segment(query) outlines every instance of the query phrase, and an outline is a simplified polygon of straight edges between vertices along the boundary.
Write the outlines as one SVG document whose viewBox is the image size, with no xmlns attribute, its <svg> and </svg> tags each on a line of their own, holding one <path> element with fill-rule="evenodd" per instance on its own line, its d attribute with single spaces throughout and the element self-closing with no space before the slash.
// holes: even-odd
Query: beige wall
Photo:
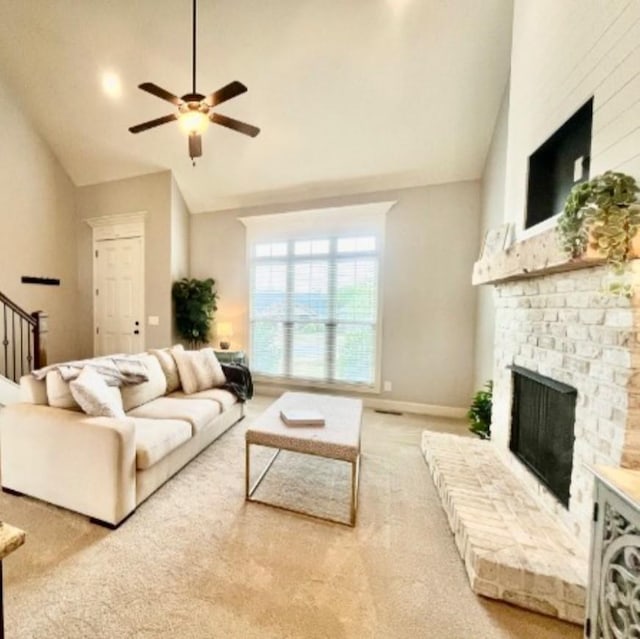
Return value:
<svg viewBox="0 0 640 639">
<path fill-rule="evenodd" d="M 172 230 L 172 176 L 168 170 L 158 173 L 77 188 L 77 207 L 78 263 L 80 298 L 79 305 L 82 316 L 87 318 L 78 334 L 84 356 L 90 356 L 93 351 L 92 318 L 93 301 L 92 268 L 92 230 L 84 221 L 88 218 L 146 211 L 145 230 L 145 316 L 159 316 L 159 326 L 146 326 L 146 348 L 163 347 L 169 345 L 172 340 L 171 284 L 172 268 L 171 234 Z"/>
<path fill-rule="evenodd" d="M 239 217 L 385 200 L 398 200 L 387 216 L 387 221 L 383 284 L 383 322 L 382 379 L 392 381 L 393 391 L 381 393 L 382 398 L 446 406 L 468 406 L 473 380 L 474 325 L 476 294 L 470 282 L 471 269 L 478 252 L 478 229 L 480 213 L 480 186 L 477 181 L 390 191 L 365 195 L 308 201 L 279 206 L 273 205 L 194 215 L 191 222 L 191 276 L 200 278 L 212 277 L 216 280 L 220 298 L 217 320 L 233 320 L 235 333 L 233 347 L 244 347 L 247 343 L 247 307 L 248 289 L 244 226 L 238 221 Z"/>
<path fill-rule="evenodd" d="M 591 161 L 591 176 L 609 170 L 624 171 L 640 179 L 640 110 L 637 105 L 640 98 L 640 56 L 638 45 L 640 38 L 640 1 L 586 2 L 582 0 L 516 0 L 514 8 L 513 42 L 511 62 L 511 88 L 509 110 L 506 193 L 506 218 L 521 227 L 524 219 L 526 201 L 528 157 L 582 105 L 593 95 L 594 103 Z"/>
<path fill-rule="evenodd" d="M 189 275 L 189 245 L 190 223 L 190 213 L 180 190 L 174 178 L 172 176 L 171 185 L 171 278 L 172 283 Z M 171 316 L 171 333 L 173 342 L 179 341 L 175 328 L 175 320 L 173 310 Z"/>
<path fill-rule="evenodd" d="M 487 230 L 501 225 L 505 217 L 505 191 L 506 157 L 509 99 L 509 88 L 507 85 L 497 119 L 482 178 L 482 212 L 480 234 L 481 239 Z M 493 358 L 495 311 L 494 302 L 494 286 L 478 286 L 477 311 L 475 333 L 475 364 L 474 387 L 479 390 L 493 375 Z"/>
<path fill-rule="evenodd" d="M 38 134 L 9 90 L 0 79 L 0 128 L 2 135 L 0 146 L 0 290 L 27 311 L 44 310 L 49 314 L 48 361 L 53 362 L 76 357 L 79 353 L 76 335 L 79 318 L 77 311 L 77 281 L 75 251 L 76 241 L 74 186 L 54 155 Z M 19 281 L 22 275 L 60 278 L 61 286 L 24 285 Z"/>
</svg>

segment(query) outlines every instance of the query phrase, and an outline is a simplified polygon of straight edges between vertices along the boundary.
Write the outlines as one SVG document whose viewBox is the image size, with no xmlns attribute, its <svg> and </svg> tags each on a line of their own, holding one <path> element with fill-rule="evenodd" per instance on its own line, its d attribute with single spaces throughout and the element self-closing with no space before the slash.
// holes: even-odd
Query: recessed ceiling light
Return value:
<svg viewBox="0 0 640 639">
<path fill-rule="evenodd" d="M 103 90 L 109 97 L 114 98 L 119 98 L 122 93 L 122 88 L 119 76 L 112 72 L 104 72 L 102 75 L 102 80 L 101 82 Z"/>
</svg>

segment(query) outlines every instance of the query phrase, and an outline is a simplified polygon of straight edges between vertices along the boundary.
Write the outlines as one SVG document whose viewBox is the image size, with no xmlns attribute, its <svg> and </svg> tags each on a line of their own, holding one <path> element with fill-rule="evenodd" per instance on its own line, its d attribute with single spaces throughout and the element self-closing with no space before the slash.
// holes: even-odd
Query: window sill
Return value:
<svg viewBox="0 0 640 639">
<path fill-rule="evenodd" d="M 257 374 L 253 374 L 253 381 L 259 384 L 264 384 L 275 389 L 279 388 L 288 389 L 292 387 L 296 388 L 314 390 L 327 390 L 351 393 L 376 394 L 380 394 L 380 384 L 369 385 L 340 382 L 325 382 L 317 380 L 308 380 L 296 378 L 280 377 L 274 377 Z"/>
</svg>

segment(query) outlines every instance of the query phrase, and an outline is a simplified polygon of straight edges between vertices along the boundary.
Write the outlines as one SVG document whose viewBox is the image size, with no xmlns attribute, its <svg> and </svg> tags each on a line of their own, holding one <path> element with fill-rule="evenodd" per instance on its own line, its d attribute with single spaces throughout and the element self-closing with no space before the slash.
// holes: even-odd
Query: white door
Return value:
<svg viewBox="0 0 640 639">
<path fill-rule="evenodd" d="M 144 332 L 143 241 L 141 237 L 106 240 L 96 242 L 95 263 L 95 332 L 95 355 L 103 355 L 119 353 L 138 353 L 144 350 Z"/>
</svg>

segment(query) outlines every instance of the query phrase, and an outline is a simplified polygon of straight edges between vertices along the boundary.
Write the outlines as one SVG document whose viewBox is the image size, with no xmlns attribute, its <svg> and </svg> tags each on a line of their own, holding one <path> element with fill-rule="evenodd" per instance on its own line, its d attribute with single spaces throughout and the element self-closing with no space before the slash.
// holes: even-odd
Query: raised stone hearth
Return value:
<svg viewBox="0 0 640 639">
<path fill-rule="evenodd" d="M 422 449 L 441 499 L 474 592 L 491 598 L 500 599 L 539 612 L 577 623 L 583 623 L 587 574 L 587 559 L 582 549 L 562 525 L 543 509 L 502 462 L 491 444 L 474 438 L 424 431 L 422 439 Z"/>
</svg>

